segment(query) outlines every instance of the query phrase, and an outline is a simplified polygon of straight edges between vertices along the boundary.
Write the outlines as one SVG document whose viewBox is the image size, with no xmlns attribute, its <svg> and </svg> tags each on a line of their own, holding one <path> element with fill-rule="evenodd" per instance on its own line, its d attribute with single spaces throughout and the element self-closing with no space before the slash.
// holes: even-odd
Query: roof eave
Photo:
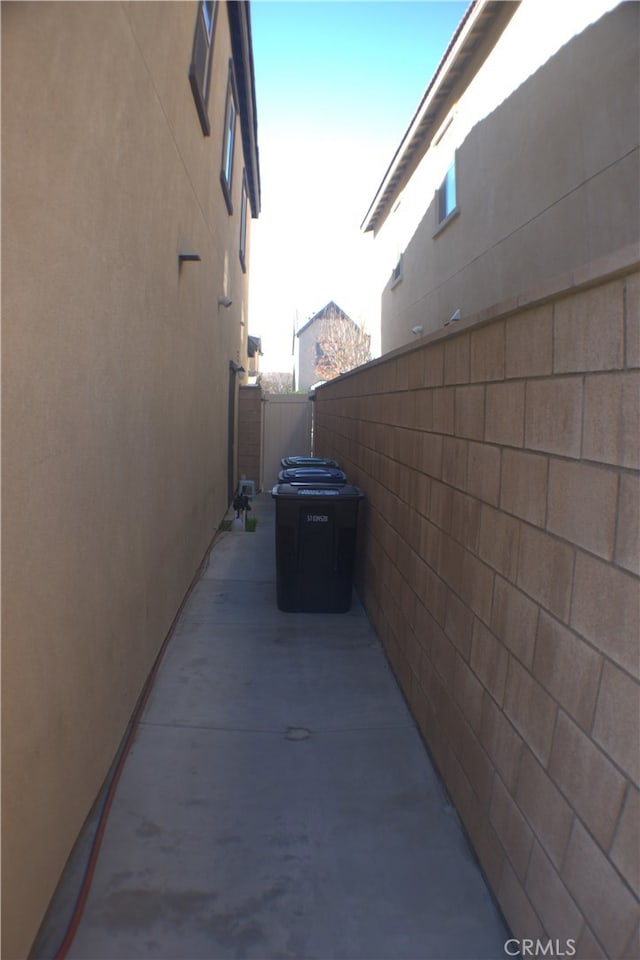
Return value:
<svg viewBox="0 0 640 960">
<path fill-rule="evenodd" d="M 255 81 L 249 0 L 228 0 L 227 7 L 238 96 L 241 131 L 250 204 L 253 218 L 258 217 L 261 206 L 261 193 L 258 144 L 257 139 L 257 115 Z"/>
<path fill-rule="evenodd" d="M 361 226 L 363 232 L 377 231 L 386 218 L 397 195 L 397 189 L 410 163 L 417 153 L 425 147 L 434 132 L 434 124 L 438 117 L 438 110 L 444 100 L 451 92 L 464 70 L 465 61 L 490 27 L 501 5 L 500 0 L 472 0 L 452 37 L 382 180 Z"/>
</svg>

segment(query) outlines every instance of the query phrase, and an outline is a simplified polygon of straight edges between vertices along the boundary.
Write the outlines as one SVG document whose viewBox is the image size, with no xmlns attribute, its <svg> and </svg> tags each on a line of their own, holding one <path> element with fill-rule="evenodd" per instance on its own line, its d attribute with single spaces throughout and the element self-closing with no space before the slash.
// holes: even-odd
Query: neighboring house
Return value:
<svg viewBox="0 0 640 960">
<path fill-rule="evenodd" d="M 333 379 L 337 376 L 354 368 L 370 359 L 370 337 L 335 302 L 330 301 L 297 331 L 297 370 L 296 385 L 298 390 L 308 390 L 315 384 Z"/>
<path fill-rule="evenodd" d="M 381 341 L 383 354 L 449 322 L 517 296 L 548 279 L 578 270 L 585 264 L 638 242 L 640 169 L 638 155 L 640 5 L 599 0 L 562 4 L 533 0 L 511 3 L 477 0 L 470 5 L 434 75 L 380 185 L 362 226 L 375 234 L 375 263 L 390 275 L 381 297 Z"/>
<path fill-rule="evenodd" d="M 260 212 L 256 111 L 249 3 L 2 3 L 3 618 L 2 683 L 2 957 L 27 956 L 67 858 L 109 770 L 149 671 L 227 507 L 237 478 L 236 421 L 239 367 L 249 368 L 246 328 L 250 221 Z"/>
</svg>

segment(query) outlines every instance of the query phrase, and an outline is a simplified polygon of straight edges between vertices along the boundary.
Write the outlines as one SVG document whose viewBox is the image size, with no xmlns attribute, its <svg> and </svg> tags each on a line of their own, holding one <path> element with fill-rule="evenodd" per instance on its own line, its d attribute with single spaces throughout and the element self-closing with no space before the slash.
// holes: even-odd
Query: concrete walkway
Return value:
<svg viewBox="0 0 640 960">
<path fill-rule="evenodd" d="M 198 960 L 304 958 L 347 960 L 472 960 L 504 958 L 503 942 L 509 937 L 436 775 L 378 641 L 358 601 L 348 614 L 294 614 L 278 612 L 275 601 L 274 508 L 269 493 L 255 499 L 256 533 L 225 532 L 214 545 L 206 569 L 185 606 L 164 657 L 113 804 L 86 907 L 68 956 L 77 960 Z"/>
</svg>

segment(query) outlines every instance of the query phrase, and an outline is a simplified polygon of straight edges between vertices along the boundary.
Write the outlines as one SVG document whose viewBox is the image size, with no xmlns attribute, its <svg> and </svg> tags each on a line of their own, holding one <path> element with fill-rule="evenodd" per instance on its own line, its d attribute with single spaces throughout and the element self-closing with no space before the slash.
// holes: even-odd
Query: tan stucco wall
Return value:
<svg viewBox="0 0 640 960">
<path fill-rule="evenodd" d="M 315 407 L 316 453 L 337 458 L 366 497 L 359 539 L 358 592 L 387 652 L 417 722 L 515 938 L 541 943 L 539 950 L 586 960 L 636 957 L 640 882 L 639 824 L 640 798 L 640 654 L 638 649 L 640 565 L 640 278 L 637 249 L 628 249 L 451 327 L 317 389 Z"/>
<path fill-rule="evenodd" d="M 440 328 L 458 308 L 463 316 L 506 299 L 549 278 L 638 241 L 640 163 L 638 158 L 639 72 L 639 5 L 624 3 L 573 39 L 484 119 L 474 125 L 460 143 L 458 129 L 480 110 L 475 93 L 492 63 L 491 57 L 458 102 L 452 123 L 442 142 L 428 153 L 414 179 L 422 191 L 421 204 L 408 186 L 397 210 L 379 232 L 377 262 L 386 254 L 385 272 L 395 267 L 395 258 L 403 252 L 403 280 L 392 288 L 389 281 L 382 294 L 382 353 L 412 340 L 411 327 L 422 326 L 425 333 Z M 457 216 L 436 236 L 435 192 L 457 145 Z M 393 219 L 426 207 L 426 213 L 412 236 L 398 246 Z M 519 10 L 510 23 L 504 37 L 518 27 Z"/>
<path fill-rule="evenodd" d="M 8 3 L 2 7 L 2 371 L 3 378 L 2 832 L 3 958 L 25 957 L 71 848 L 109 768 L 145 678 L 227 505 L 227 402 L 229 363 L 242 358 L 241 318 L 246 316 L 247 283 L 238 256 L 242 148 L 238 126 L 234 178 L 234 215 L 229 217 L 219 183 L 222 129 L 230 44 L 225 5 L 218 11 L 210 107 L 212 137 L 203 138 L 188 80 L 197 3 Z M 219 309 L 226 255 L 232 308 Z M 179 251 L 199 253 L 203 261 L 178 267 Z"/>
</svg>

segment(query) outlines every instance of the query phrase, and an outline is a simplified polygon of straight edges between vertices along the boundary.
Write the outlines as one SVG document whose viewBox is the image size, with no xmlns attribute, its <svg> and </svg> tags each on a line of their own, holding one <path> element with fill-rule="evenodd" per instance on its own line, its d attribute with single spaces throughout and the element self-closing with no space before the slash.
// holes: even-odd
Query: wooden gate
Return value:
<svg viewBox="0 0 640 960">
<path fill-rule="evenodd" d="M 312 451 L 312 404 L 308 394 L 264 394 L 264 440 L 262 466 L 261 489 L 270 490 L 277 481 L 281 458 L 287 456 L 310 456 Z"/>
</svg>

